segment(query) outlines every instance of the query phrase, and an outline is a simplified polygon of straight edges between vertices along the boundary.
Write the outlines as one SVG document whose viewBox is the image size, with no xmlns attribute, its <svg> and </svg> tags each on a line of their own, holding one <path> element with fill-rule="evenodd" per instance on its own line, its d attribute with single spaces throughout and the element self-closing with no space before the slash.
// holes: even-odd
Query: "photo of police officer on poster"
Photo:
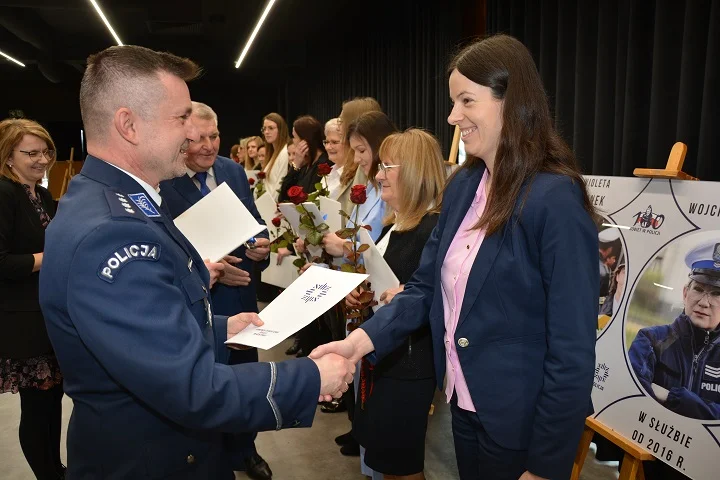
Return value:
<svg viewBox="0 0 720 480">
<path fill-rule="evenodd" d="M 619 229 L 612 225 L 609 221 L 601 217 L 596 222 L 598 230 L 598 245 L 600 286 L 598 308 L 598 335 L 604 330 L 618 311 L 625 291 L 626 269 L 625 250 Z"/>
<path fill-rule="evenodd" d="M 654 256 L 637 282 L 628 306 L 625 324 L 625 341 L 630 365 L 639 383 L 649 396 L 667 409 L 685 417 L 702 420 L 719 420 L 720 414 L 720 230 L 685 235 L 662 249 Z"/>
</svg>

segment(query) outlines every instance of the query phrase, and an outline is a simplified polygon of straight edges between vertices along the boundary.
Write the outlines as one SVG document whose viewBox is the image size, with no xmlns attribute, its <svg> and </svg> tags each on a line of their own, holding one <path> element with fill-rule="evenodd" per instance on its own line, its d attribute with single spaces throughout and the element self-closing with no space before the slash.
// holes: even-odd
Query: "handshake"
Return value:
<svg viewBox="0 0 720 480">
<path fill-rule="evenodd" d="M 321 382 L 319 401 L 329 402 L 334 398 L 338 398 L 347 391 L 355 373 L 355 366 L 365 354 L 375 351 L 371 340 L 364 330 L 357 328 L 346 339 L 322 345 L 312 351 L 309 356 L 316 364 L 320 374 Z M 241 313 L 228 318 L 227 331 L 227 339 L 231 338 L 249 325 L 262 326 L 263 322 L 256 313 Z"/>
<path fill-rule="evenodd" d="M 321 383 L 319 402 L 328 402 L 335 398 L 339 398 L 347 391 L 355 373 L 355 366 L 363 356 L 374 350 L 372 342 L 363 329 L 356 329 L 346 339 L 322 345 L 311 352 L 309 356 L 316 364 L 320 373 Z"/>
</svg>

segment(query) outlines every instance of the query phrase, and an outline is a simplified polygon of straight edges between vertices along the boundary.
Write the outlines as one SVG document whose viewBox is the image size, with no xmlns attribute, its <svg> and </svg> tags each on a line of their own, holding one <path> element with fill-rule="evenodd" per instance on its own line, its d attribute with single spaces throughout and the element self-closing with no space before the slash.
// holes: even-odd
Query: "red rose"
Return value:
<svg viewBox="0 0 720 480">
<path fill-rule="evenodd" d="M 249 181 L 249 185 L 254 185 L 255 181 L 255 179 L 253 178 L 249 178 L 248 181 Z"/>
<path fill-rule="evenodd" d="M 326 176 L 330 174 L 332 170 L 332 168 L 329 164 L 325 163 L 323 163 L 318 165 L 317 171 L 318 175 L 322 176 Z"/>
<path fill-rule="evenodd" d="M 350 199 L 352 203 L 360 205 L 365 203 L 367 199 L 366 186 L 364 185 L 354 185 L 351 189 Z"/>
<path fill-rule="evenodd" d="M 272 224 L 276 227 L 280 227 L 281 225 L 281 221 L 280 217 L 276 217 L 272 219 Z"/>
<path fill-rule="evenodd" d="M 308 194 L 305 193 L 303 187 L 299 186 L 294 186 L 288 189 L 287 194 L 291 202 L 298 205 L 304 202 L 308 199 Z"/>
<path fill-rule="evenodd" d="M 262 180 L 266 178 L 266 173 L 262 171 L 261 171 L 257 173 L 257 178 Z"/>
</svg>

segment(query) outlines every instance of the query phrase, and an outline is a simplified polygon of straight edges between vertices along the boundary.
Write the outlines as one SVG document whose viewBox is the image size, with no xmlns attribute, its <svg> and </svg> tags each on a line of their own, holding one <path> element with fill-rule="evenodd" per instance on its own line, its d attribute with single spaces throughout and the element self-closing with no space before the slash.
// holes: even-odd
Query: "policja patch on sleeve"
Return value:
<svg viewBox="0 0 720 480">
<path fill-rule="evenodd" d="M 128 244 L 117 249 L 106 259 L 99 265 L 97 273 L 99 278 L 109 283 L 113 283 L 116 277 L 124 266 L 136 260 L 154 261 L 158 261 L 160 257 L 161 248 L 159 244 L 155 243 L 148 243 L 139 242 Z"/>
</svg>

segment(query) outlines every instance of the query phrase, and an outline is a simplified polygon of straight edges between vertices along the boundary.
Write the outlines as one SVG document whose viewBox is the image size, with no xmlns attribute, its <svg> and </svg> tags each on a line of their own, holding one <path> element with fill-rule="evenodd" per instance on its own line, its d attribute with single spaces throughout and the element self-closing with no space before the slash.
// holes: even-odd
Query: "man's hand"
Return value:
<svg viewBox="0 0 720 480">
<path fill-rule="evenodd" d="M 270 243 L 269 239 L 263 238 L 257 238 L 254 249 L 246 249 L 246 256 L 251 260 L 258 262 L 260 262 L 266 259 L 270 252 Z"/>
<path fill-rule="evenodd" d="M 319 358 L 312 358 L 319 370 L 321 379 L 321 384 L 319 401 L 330 401 L 334 398 L 340 398 L 348 389 L 353 380 L 353 375 L 355 371 L 355 364 L 343 357 L 334 353 L 329 353 Z"/>
<path fill-rule="evenodd" d="M 382 293 L 379 300 L 383 303 L 386 304 L 390 303 L 395 296 L 403 291 L 404 291 L 404 285 L 400 285 L 399 287 L 395 288 L 391 288 Z"/>
<path fill-rule="evenodd" d="M 208 259 L 204 259 L 204 263 L 209 272 L 210 276 L 210 287 L 212 288 L 222 273 L 225 267 L 225 264 L 212 262 Z"/>
<path fill-rule="evenodd" d="M 220 262 L 225 266 L 219 277 L 218 282 L 225 285 L 234 287 L 237 286 L 248 286 L 251 282 L 251 274 L 233 265 L 242 262 L 242 259 L 228 255 Z"/>
<path fill-rule="evenodd" d="M 324 236 L 323 241 L 323 246 L 326 252 L 334 257 L 341 257 L 345 255 L 344 248 L 344 244 L 349 241 L 343 239 L 339 237 L 334 233 L 329 233 Z"/>
<path fill-rule="evenodd" d="M 533 474 L 528 471 L 525 471 L 518 480 L 549 480 L 544 478 Z"/>
<path fill-rule="evenodd" d="M 227 327 L 227 338 L 228 340 L 237 334 L 251 324 L 259 327 L 264 325 L 264 322 L 262 321 L 257 313 L 248 312 L 250 313 L 241 313 L 228 318 Z M 242 350 L 243 347 L 236 345 L 228 345 L 228 347 L 237 350 Z"/>
</svg>

